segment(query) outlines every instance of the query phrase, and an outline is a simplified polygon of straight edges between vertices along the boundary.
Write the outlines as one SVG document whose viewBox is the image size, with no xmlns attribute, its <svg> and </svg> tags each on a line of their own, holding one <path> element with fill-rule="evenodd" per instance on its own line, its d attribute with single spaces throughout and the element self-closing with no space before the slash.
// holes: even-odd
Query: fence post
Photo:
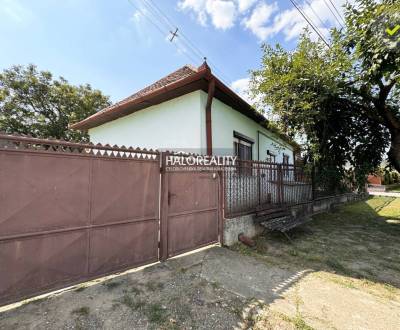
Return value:
<svg viewBox="0 0 400 330">
<path fill-rule="evenodd" d="M 311 171 L 311 179 L 312 195 L 312 200 L 315 200 L 315 167 L 313 163 Z"/>
<path fill-rule="evenodd" d="M 258 193 L 258 204 L 260 207 L 261 203 L 261 185 L 260 168 L 260 164 L 258 163 L 256 164 L 257 168 L 257 177 Z"/>
<path fill-rule="evenodd" d="M 277 184 L 278 196 L 278 200 L 279 204 L 282 204 L 284 199 L 283 196 L 283 179 L 282 166 L 283 165 L 279 164 L 277 166 Z"/>
<path fill-rule="evenodd" d="M 168 239 L 167 234 L 168 228 L 167 230 L 168 225 L 167 220 L 168 222 L 168 173 L 166 170 L 166 159 L 169 153 L 165 152 L 160 152 L 160 173 L 161 177 L 160 184 L 161 184 L 160 189 L 160 211 L 159 215 L 160 219 L 160 230 L 159 253 L 159 257 L 160 261 L 165 261 L 168 257 Z"/>
</svg>

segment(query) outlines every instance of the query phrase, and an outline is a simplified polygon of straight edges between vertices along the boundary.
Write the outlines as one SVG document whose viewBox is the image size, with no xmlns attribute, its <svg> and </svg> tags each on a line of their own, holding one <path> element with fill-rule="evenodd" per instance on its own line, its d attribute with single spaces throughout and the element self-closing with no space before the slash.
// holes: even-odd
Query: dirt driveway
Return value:
<svg viewBox="0 0 400 330">
<path fill-rule="evenodd" d="M 308 230 L 295 232 L 292 245 L 278 235 L 268 235 L 257 238 L 257 249 L 249 249 L 239 245 L 231 249 L 216 247 L 149 267 L 143 270 L 128 273 L 103 282 L 93 282 L 91 286 L 83 285 L 62 293 L 25 304 L 20 307 L 0 313 L 0 329 L 250 329 L 399 329 L 400 319 L 400 234 L 400 211 L 397 207 L 398 200 L 372 199 L 367 203 L 358 203 L 332 214 L 318 217 L 308 226 Z"/>
</svg>

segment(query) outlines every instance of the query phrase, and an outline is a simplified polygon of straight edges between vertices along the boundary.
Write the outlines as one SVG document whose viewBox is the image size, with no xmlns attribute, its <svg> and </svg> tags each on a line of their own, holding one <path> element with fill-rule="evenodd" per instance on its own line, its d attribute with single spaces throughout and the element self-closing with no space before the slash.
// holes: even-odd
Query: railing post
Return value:
<svg viewBox="0 0 400 330">
<path fill-rule="evenodd" d="M 312 195 L 312 199 L 314 202 L 315 198 L 315 167 L 313 163 L 311 171 L 311 181 Z"/>
<path fill-rule="evenodd" d="M 260 168 L 260 163 L 258 163 L 256 164 L 257 168 L 257 177 L 258 193 L 258 204 L 260 207 L 261 203 L 261 185 Z"/>
<path fill-rule="evenodd" d="M 281 204 L 283 203 L 283 179 L 282 166 L 283 165 L 279 164 L 277 166 L 277 181 L 278 199 L 278 203 Z"/>
<path fill-rule="evenodd" d="M 160 155 L 160 173 L 161 177 L 160 184 L 161 182 L 160 191 L 160 211 L 159 215 L 160 221 L 160 230 L 159 253 L 159 257 L 160 261 L 165 261 L 168 257 L 168 244 L 167 246 L 168 239 L 167 234 L 168 228 L 167 230 L 168 224 L 168 173 L 166 169 L 166 160 L 168 156 L 168 152 L 162 152 Z"/>
</svg>

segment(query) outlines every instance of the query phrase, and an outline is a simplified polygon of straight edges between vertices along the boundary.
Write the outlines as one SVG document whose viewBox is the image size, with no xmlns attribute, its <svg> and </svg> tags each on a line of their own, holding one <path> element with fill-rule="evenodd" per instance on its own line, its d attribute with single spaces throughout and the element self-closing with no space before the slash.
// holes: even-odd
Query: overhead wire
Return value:
<svg viewBox="0 0 400 330">
<path fill-rule="evenodd" d="M 325 4 L 335 19 L 343 29 L 345 27 L 343 26 L 341 21 L 339 20 L 334 12 L 331 8 L 327 0 L 323 0 Z"/>
<path fill-rule="evenodd" d="M 321 24 L 324 27 L 329 31 L 330 29 L 330 27 L 325 24 L 327 23 L 323 21 L 317 13 L 312 6 L 312 4 L 308 1 L 310 0 L 305 0 L 307 4 L 313 13 L 316 18 L 318 19 Z"/>
<path fill-rule="evenodd" d="M 191 55 L 199 58 L 199 61 L 204 61 L 202 60 L 207 59 L 207 61 L 212 68 L 228 86 L 230 81 L 234 81 L 230 77 L 225 74 L 220 68 L 199 49 L 184 33 L 163 11 L 154 1 L 150 0 L 142 0 L 148 10 L 152 12 L 153 16 L 162 24 L 163 24 L 166 29 L 170 31 L 170 33 L 178 28 L 178 34 L 175 42 L 177 45 L 180 41 L 182 47 L 187 51 L 191 52 Z"/>
<path fill-rule="evenodd" d="M 137 5 L 131 0 L 128 0 L 129 3 L 144 17 L 159 31 L 164 38 L 166 38 L 169 34 L 169 30 L 166 34 L 165 32 L 153 19 L 150 13 L 150 16 L 146 9 L 144 10 Z M 180 48 L 175 42 L 175 45 L 181 53 L 182 53 L 191 61 L 197 62 L 196 61 L 185 49 Z"/>
<path fill-rule="evenodd" d="M 338 15 L 341 19 L 344 24 L 346 24 L 344 18 L 343 18 L 341 13 L 340 13 L 335 5 L 332 1 L 333 0 L 329 0 L 329 1 L 335 10 Z"/>
<path fill-rule="evenodd" d="M 299 4 L 297 4 L 295 0 L 290 0 L 293 5 L 306 21 L 318 36 L 325 45 L 329 48 L 330 48 L 330 46 L 329 44 L 323 36 L 322 34 L 316 25 L 315 26 L 312 20 L 311 20 L 301 8 Z"/>
</svg>

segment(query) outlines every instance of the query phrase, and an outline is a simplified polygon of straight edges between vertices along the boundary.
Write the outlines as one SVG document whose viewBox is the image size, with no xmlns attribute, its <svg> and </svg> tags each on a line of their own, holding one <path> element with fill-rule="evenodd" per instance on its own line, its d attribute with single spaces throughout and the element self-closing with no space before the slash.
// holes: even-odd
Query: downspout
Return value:
<svg viewBox="0 0 400 330">
<path fill-rule="evenodd" d="M 215 86 L 215 80 L 212 76 L 209 81 L 208 88 L 208 94 L 207 101 L 205 109 L 206 115 L 206 137 L 207 151 L 207 155 L 211 156 L 213 152 L 212 147 L 212 118 L 211 114 L 212 102 L 214 96 Z"/>
</svg>

